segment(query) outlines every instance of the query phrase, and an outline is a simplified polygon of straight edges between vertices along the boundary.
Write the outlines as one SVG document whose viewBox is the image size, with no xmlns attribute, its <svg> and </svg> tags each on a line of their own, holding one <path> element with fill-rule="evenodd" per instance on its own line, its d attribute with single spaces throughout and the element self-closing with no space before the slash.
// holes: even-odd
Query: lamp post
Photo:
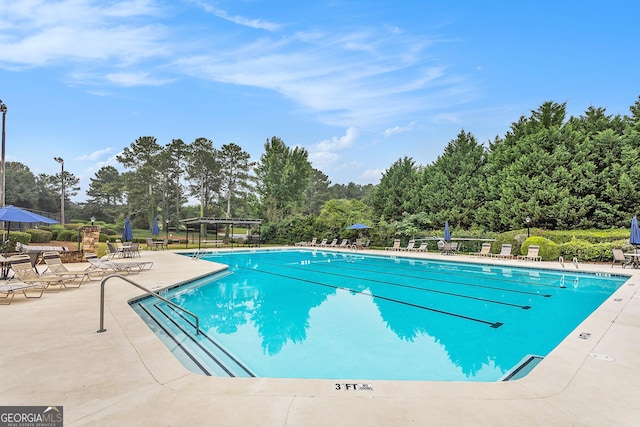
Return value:
<svg viewBox="0 0 640 427">
<path fill-rule="evenodd" d="M 94 224 L 94 222 L 96 218 L 93 216 L 92 215 L 90 219 L 91 223 L 91 226 L 95 225 Z"/>
<path fill-rule="evenodd" d="M 527 225 L 527 237 L 530 237 L 530 227 L 531 219 L 528 215 L 525 220 Z"/>
<path fill-rule="evenodd" d="M 65 199 L 64 166 L 64 161 L 62 158 L 58 157 L 54 157 L 55 161 L 61 164 L 61 221 L 60 221 L 62 225 L 64 225 L 65 211 Z"/>
<path fill-rule="evenodd" d="M 1 148 L 0 171 L 0 178 L 1 194 L 0 199 L 1 207 L 5 207 L 5 122 L 7 110 L 7 106 L 0 99 L 0 111 L 2 114 L 2 127 L 1 142 L 2 146 Z"/>
<path fill-rule="evenodd" d="M 168 231 L 170 219 L 168 218 L 167 217 L 165 221 L 165 225 L 166 241 L 168 245 Z"/>
</svg>

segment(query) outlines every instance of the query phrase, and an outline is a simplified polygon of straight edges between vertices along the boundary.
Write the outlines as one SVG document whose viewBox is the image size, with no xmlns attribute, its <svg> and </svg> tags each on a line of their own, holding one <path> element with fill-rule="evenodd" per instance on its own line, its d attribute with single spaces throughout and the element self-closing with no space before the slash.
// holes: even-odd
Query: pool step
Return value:
<svg viewBox="0 0 640 427">
<path fill-rule="evenodd" d="M 153 303 L 149 300 L 143 300 L 131 305 L 133 309 L 137 312 L 174 355 L 192 372 L 212 376 L 241 377 L 251 377 L 256 376 L 231 354 L 203 332 L 196 334 L 195 325 L 190 319 L 185 318 L 181 312 L 176 311 L 170 306 L 160 303 Z"/>
<path fill-rule="evenodd" d="M 536 355 L 527 355 L 501 378 L 500 381 L 511 381 L 519 379 L 527 375 L 538 363 L 544 359 L 544 357 Z"/>
</svg>

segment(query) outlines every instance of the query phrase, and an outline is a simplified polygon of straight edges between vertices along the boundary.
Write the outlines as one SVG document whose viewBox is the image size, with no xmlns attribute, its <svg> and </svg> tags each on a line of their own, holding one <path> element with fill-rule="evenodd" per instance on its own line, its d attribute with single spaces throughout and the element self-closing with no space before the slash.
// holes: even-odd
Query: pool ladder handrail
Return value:
<svg viewBox="0 0 640 427">
<path fill-rule="evenodd" d="M 104 323 L 104 305 L 105 285 L 108 280 L 112 278 L 119 278 L 158 298 L 177 309 L 193 317 L 195 320 L 196 335 L 199 335 L 200 331 L 199 324 L 199 319 L 197 315 L 161 296 L 157 293 L 135 282 L 130 279 L 119 274 L 113 274 L 106 277 L 101 281 L 100 302 L 100 327 L 97 331 L 98 333 L 105 332 Z"/>
</svg>

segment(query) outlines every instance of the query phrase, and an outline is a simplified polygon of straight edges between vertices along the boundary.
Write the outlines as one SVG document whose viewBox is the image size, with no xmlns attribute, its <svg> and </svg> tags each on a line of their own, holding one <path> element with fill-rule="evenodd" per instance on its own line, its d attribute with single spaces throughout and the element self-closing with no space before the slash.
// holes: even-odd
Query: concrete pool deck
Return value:
<svg viewBox="0 0 640 427">
<path fill-rule="evenodd" d="M 631 275 L 630 279 L 577 328 L 526 377 L 515 381 L 494 383 L 343 380 L 339 383 L 371 383 L 372 390 L 336 389 L 334 380 L 205 377 L 189 372 L 180 364 L 126 302 L 143 292 L 115 278 L 105 285 L 105 333 L 97 333 L 99 322 L 100 281 L 90 282 L 77 289 L 65 289 L 57 293 L 45 293 L 41 299 L 27 299 L 18 294 L 10 305 L 0 306 L 0 405 L 24 405 L 63 406 L 65 426 L 104 425 L 326 426 L 331 425 L 402 426 L 408 425 L 567 426 L 637 426 L 640 422 L 640 271 L 607 264 L 579 264 L 580 271 Z M 170 251 L 144 251 L 141 259 L 155 261 L 153 269 L 127 277 L 154 290 L 209 274 L 224 267 L 218 264 L 186 258 Z M 413 253 L 399 252 L 392 255 L 544 268 L 562 269 L 558 263 L 514 261 L 461 255 L 447 256 L 436 253 Z M 360 251 L 366 253 L 391 255 L 388 251 Z M 563 267 L 568 273 L 576 269 L 570 262 Z M 83 269 L 83 264 L 70 264 L 68 268 Z M 579 336 L 583 333 L 590 334 L 585 340 Z"/>
</svg>

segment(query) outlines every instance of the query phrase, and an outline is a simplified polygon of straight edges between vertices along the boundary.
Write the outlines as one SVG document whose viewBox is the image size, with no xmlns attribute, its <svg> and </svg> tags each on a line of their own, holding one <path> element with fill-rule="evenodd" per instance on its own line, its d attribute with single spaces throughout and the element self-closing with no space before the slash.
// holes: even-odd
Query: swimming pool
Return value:
<svg viewBox="0 0 640 427">
<path fill-rule="evenodd" d="M 193 321 L 156 298 L 144 298 L 131 303 L 134 308 L 188 369 L 209 375 L 299 378 L 470 381 L 498 381 L 508 375 L 525 360 L 536 360 L 547 355 L 583 320 L 629 278 L 624 276 L 409 258 L 398 256 L 372 256 L 316 250 L 254 250 L 213 253 L 204 259 L 229 265 L 228 272 L 172 289 L 162 295 L 199 316 L 202 334 L 194 335 Z"/>
</svg>

